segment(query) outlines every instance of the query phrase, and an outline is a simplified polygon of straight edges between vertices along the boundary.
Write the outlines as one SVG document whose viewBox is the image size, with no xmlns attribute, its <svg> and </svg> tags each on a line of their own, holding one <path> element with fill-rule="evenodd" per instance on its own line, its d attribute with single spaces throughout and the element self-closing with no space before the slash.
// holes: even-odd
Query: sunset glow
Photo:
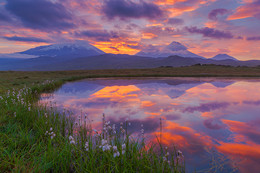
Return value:
<svg viewBox="0 0 260 173">
<path fill-rule="evenodd" d="M 177 41 L 188 47 L 189 50 L 201 56 L 209 58 L 221 53 L 226 53 L 240 60 L 256 59 L 260 60 L 260 53 L 259 49 L 260 41 L 260 36 L 259 32 L 260 28 L 260 0 L 246 0 L 240 1 L 232 0 L 228 1 L 224 0 L 118 0 L 98 0 L 100 1 L 82 0 L 67 1 L 61 0 L 26 0 L 22 1 L 18 0 L 0 0 L 0 53 L 10 53 L 23 51 L 27 49 L 43 45 L 66 42 L 70 42 L 76 40 L 85 40 L 107 53 L 120 54 L 128 54 L 132 55 L 151 45 L 167 45 L 173 41 Z"/>
</svg>

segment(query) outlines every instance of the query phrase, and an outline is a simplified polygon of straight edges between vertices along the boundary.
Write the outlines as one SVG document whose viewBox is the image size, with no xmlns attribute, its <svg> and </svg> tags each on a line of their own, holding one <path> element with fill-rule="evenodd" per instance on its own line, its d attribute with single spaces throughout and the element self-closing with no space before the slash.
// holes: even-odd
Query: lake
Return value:
<svg viewBox="0 0 260 173">
<path fill-rule="evenodd" d="M 130 124 L 128 124 L 129 131 L 135 134 L 139 134 L 143 125 L 147 142 L 151 141 L 156 142 L 157 138 L 160 134 L 160 119 L 162 119 L 162 131 L 161 135 L 162 143 L 169 146 L 175 145 L 184 153 L 187 172 L 191 172 L 195 170 L 199 172 L 235 172 L 252 173 L 260 171 L 260 79 L 200 78 L 121 78 L 119 79 L 111 78 L 109 79 L 91 79 L 68 83 L 64 84 L 61 88 L 51 94 L 43 93 L 39 103 L 43 104 L 54 104 L 59 111 L 68 110 L 72 111 L 75 118 L 82 114 L 86 114 L 94 129 L 102 129 L 102 116 L 104 112 L 107 121 L 108 120 L 113 124 L 118 124 L 127 120 Z"/>
</svg>

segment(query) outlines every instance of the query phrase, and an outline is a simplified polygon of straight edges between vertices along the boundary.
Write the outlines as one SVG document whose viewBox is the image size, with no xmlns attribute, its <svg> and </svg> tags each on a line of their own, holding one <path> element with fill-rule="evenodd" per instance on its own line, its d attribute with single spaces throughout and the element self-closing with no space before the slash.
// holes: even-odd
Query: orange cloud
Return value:
<svg viewBox="0 0 260 173">
<path fill-rule="evenodd" d="M 137 87 L 133 85 L 128 85 L 130 86 L 116 86 L 106 87 L 91 95 L 92 98 L 110 98 L 111 101 L 116 100 L 118 101 L 119 99 L 127 97 L 138 97 L 138 95 L 136 94 L 131 94 L 131 93 L 136 91 L 140 91 L 141 90 Z"/>
<path fill-rule="evenodd" d="M 141 103 L 141 107 L 150 107 L 155 105 L 156 104 L 151 101 L 142 101 Z"/>
<path fill-rule="evenodd" d="M 120 54 L 128 54 L 132 55 L 135 54 L 141 50 L 133 48 L 131 46 L 135 47 L 139 46 L 138 45 L 137 41 L 140 39 L 129 38 L 125 38 L 125 41 L 121 41 L 124 39 L 122 37 L 122 40 L 113 40 L 112 38 L 111 42 L 96 42 L 92 43 L 92 45 L 107 53 Z"/>
<path fill-rule="evenodd" d="M 243 144 L 229 143 L 220 142 L 220 146 L 216 146 L 216 147 L 220 153 L 221 152 L 227 155 L 229 155 L 231 161 L 235 163 L 236 163 L 236 168 L 237 166 L 241 173 L 242 172 L 246 173 L 259 172 L 260 166 L 259 168 L 260 158 L 260 145 L 256 144 L 252 145 Z"/>
<path fill-rule="evenodd" d="M 254 16 L 259 15 L 260 8 L 260 4 L 254 3 L 248 3 L 244 5 L 237 8 L 235 12 L 235 13 L 228 17 L 228 20 L 245 19 L 244 18 L 252 17 L 256 17 Z"/>
<path fill-rule="evenodd" d="M 143 39 L 150 39 L 158 37 L 158 36 L 152 33 L 143 33 L 142 36 Z"/>
<path fill-rule="evenodd" d="M 196 132 L 196 131 L 189 127 L 182 126 L 177 123 L 172 122 L 170 121 L 166 121 L 165 124 L 163 122 L 163 131 L 162 133 L 158 132 L 155 132 L 152 134 L 158 137 L 161 135 L 161 142 L 165 145 L 176 145 L 182 148 L 184 148 L 190 152 L 196 152 L 204 150 L 203 147 L 208 146 L 208 147 L 212 147 L 213 146 L 208 136 L 204 136 L 201 134 Z M 157 139 L 152 140 L 156 142 Z"/>
</svg>

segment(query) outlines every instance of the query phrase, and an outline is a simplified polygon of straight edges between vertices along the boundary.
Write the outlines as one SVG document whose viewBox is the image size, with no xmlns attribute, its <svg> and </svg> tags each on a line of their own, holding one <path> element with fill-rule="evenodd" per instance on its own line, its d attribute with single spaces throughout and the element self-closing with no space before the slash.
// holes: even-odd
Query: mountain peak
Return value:
<svg viewBox="0 0 260 173">
<path fill-rule="evenodd" d="M 175 41 L 174 41 L 169 44 L 170 45 L 162 46 L 148 46 L 146 49 L 142 50 L 135 55 L 141 56 L 154 57 L 156 58 L 161 57 L 166 57 L 175 55 L 183 57 L 200 58 L 204 58 L 193 53 L 187 50 L 189 49 L 180 43 Z"/>
<path fill-rule="evenodd" d="M 24 54 L 42 56 L 49 56 L 53 57 L 60 56 L 73 56 L 77 57 L 84 56 L 93 56 L 102 54 L 106 54 L 104 52 L 88 43 L 88 42 L 80 40 L 76 40 L 78 41 L 64 43 L 60 43 L 44 46 L 42 46 L 30 49 L 20 53 Z"/>
<path fill-rule="evenodd" d="M 187 50 L 187 47 L 186 47 L 180 43 L 175 41 L 173 41 L 173 42 L 169 44 L 166 48 L 172 50 L 172 51 Z"/>
<path fill-rule="evenodd" d="M 239 61 L 237 59 L 227 54 L 219 54 L 209 59 L 218 60 L 230 60 Z"/>
</svg>

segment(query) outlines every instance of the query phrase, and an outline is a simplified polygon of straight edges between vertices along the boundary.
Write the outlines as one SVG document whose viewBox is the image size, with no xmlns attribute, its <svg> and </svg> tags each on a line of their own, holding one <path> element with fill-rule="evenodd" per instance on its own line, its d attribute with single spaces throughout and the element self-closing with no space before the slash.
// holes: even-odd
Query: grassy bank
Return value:
<svg viewBox="0 0 260 173">
<path fill-rule="evenodd" d="M 54 90 L 59 87 L 65 82 L 90 77 L 96 77 L 96 75 L 83 74 L 79 72 L 74 72 L 70 75 L 66 72 L 49 72 L 45 73 L 37 72 L 2 72 L 1 84 L 0 111 L 0 170 L 3 172 L 184 172 L 184 161 L 181 152 L 175 151 L 168 153 L 168 149 L 157 144 L 145 144 L 143 140 L 143 131 L 138 138 L 132 138 L 127 132 L 127 122 L 120 125 L 120 128 L 116 128 L 103 118 L 103 130 L 97 131 L 91 128 L 91 124 L 87 125 L 86 116 L 84 119 L 85 126 L 78 125 L 82 120 L 75 124 L 71 119 L 63 114 L 57 112 L 53 109 L 48 109 L 42 106 L 38 106 L 36 103 L 39 97 L 40 93 Z"/>
<path fill-rule="evenodd" d="M 4 71 L 0 72 L 0 93 L 3 93 L 12 88 L 22 88 L 26 85 L 27 86 L 31 86 L 34 84 L 40 83 L 46 80 L 58 80 L 67 81 L 68 79 L 72 80 L 91 77 L 260 77 L 260 68 L 258 67 L 251 68 L 247 67 L 232 67 L 222 66 L 209 65 L 205 66 L 194 66 L 188 67 L 168 68 L 142 69 L 131 69 L 109 70 L 96 70 L 74 71 L 65 71 L 43 72 L 26 72 Z"/>
</svg>

